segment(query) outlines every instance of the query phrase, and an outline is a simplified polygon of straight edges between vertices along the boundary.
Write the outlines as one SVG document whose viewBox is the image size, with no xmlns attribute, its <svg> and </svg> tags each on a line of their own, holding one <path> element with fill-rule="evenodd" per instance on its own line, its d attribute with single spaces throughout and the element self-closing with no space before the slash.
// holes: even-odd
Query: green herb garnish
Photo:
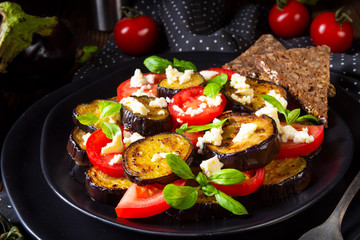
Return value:
<svg viewBox="0 0 360 240">
<path fill-rule="evenodd" d="M 204 89 L 203 94 L 209 97 L 214 98 L 217 96 L 223 85 L 227 82 L 228 78 L 227 74 L 223 73 L 221 74 L 216 76 L 208 81 L 206 86 Z"/>
<path fill-rule="evenodd" d="M 205 195 L 210 196 L 214 196 L 219 204 L 226 209 L 237 215 L 242 215 L 248 213 L 245 207 L 240 203 L 224 193 L 218 190 L 214 185 L 210 184 L 211 182 L 223 185 L 230 185 L 239 183 L 245 180 L 245 176 L 242 172 L 235 169 L 224 169 L 217 172 L 208 178 L 201 172 L 195 177 L 190 168 L 180 157 L 175 154 L 167 154 L 166 156 L 168 164 L 175 174 L 184 179 L 195 179 L 200 185 L 196 187 L 186 186 L 178 186 L 171 184 L 166 185 L 163 191 L 166 202 L 172 207 L 178 209 L 187 209 L 191 207 L 195 204 L 198 197 L 198 191 L 202 190 Z"/>
<path fill-rule="evenodd" d="M 98 51 L 98 47 L 96 46 L 84 46 L 82 50 L 83 53 L 82 56 L 75 62 L 80 63 L 85 63 L 91 59 L 94 53 L 96 53 Z"/>
<path fill-rule="evenodd" d="M 144 64 L 150 72 L 157 73 L 161 73 L 159 74 L 165 73 L 166 68 L 170 65 L 174 68 L 176 68 L 178 71 L 183 72 L 186 70 L 192 70 L 197 71 L 196 67 L 193 63 L 189 61 L 181 60 L 174 58 L 173 59 L 173 63 L 170 61 L 166 59 L 162 58 L 158 56 L 150 56 L 144 60 Z"/>
<path fill-rule="evenodd" d="M 212 128 L 217 128 L 221 126 L 227 119 L 227 118 L 224 119 L 218 122 L 206 124 L 204 125 L 196 125 L 188 126 L 188 124 L 186 123 L 180 126 L 180 128 L 178 128 L 177 127 L 176 132 L 183 134 L 186 132 L 198 132 L 208 130 Z"/>
<path fill-rule="evenodd" d="M 287 125 L 289 125 L 295 122 L 309 121 L 307 120 L 318 122 L 317 118 L 314 116 L 309 114 L 301 116 L 300 115 L 300 108 L 295 109 L 291 111 L 287 109 L 285 109 L 279 101 L 275 98 L 269 95 L 258 95 L 261 97 L 266 101 L 271 104 L 282 114 L 283 114 L 286 120 Z"/>
<path fill-rule="evenodd" d="M 81 124 L 85 125 L 89 125 L 101 123 L 101 128 L 102 130 L 105 134 L 107 138 L 112 139 L 116 134 L 116 133 L 120 131 L 120 127 L 117 124 L 113 123 L 105 122 L 104 119 L 113 115 L 119 112 L 121 108 L 121 104 L 110 101 L 106 101 L 104 102 L 100 102 L 99 104 L 99 108 L 101 112 L 99 119 L 96 115 L 92 114 L 86 114 L 78 116 L 76 118 Z"/>
</svg>

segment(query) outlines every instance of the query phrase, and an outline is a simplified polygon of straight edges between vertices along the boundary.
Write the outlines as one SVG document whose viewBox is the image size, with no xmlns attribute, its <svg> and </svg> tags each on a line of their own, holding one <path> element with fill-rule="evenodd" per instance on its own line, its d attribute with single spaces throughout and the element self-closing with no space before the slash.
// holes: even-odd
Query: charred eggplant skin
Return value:
<svg viewBox="0 0 360 240">
<path fill-rule="evenodd" d="M 144 185 L 157 183 L 160 184 L 167 184 L 173 182 L 179 178 L 170 168 L 165 157 L 154 158 L 155 154 L 168 153 L 175 153 L 185 161 L 189 166 L 193 161 L 194 152 L 192 143 L 185 135 L 174 132 L 166 132 L 150 136 L 132 143 L 126 148 L 122 156 L 122 158 L 125 176 L 131 181 L 139 185 Z"/>
<path fill-rule="evenodd" d="M 123 104 L 120 111 L 121 115 L 121 121 L 123 126 L 127 128 L 144 136 L 154 135 L 158 133 L 170 131 L 172 128 L 172 119 L 170 114 L 167 108 L 159 108 L 155 109 L 149 106 L 150 101 L 156 99 L 151 97 L 145 96 L 138 97 L 133 97 L 138 100 L 146 106 L 150 111 L 149 115 L 145 116 L 135 113 L 129 108 Z M 158 114 L 159 110 L 164 112 L 164 114 Z"/>
<path fill-rule="evenodd" d="M 265 121 L 267 131 L 271 131 L 264 140 L 255 145 L 249 147 L 243 150 L 236 151 L 236 147 L 228 148 L 234 150 L 230 152 L 226 152 L 220 151 L 220 148 L 226 149 L 231 145 L 232 138 L 227 139 L 223 139 L 223 143 L 218 147 L 211 144 L 204 143 L 203 148 L 203 153 L 206 158 L 217 156 L 220 161 L 224 164 L 223 168 L 233 168 L 241 171 L 245 171 L 266 166 L 269 163 L 279 154 L 281 145 L 275 121 L 271 118 L 265 115 L 259 116 L 240 113 L 231 111 L 223 114 L 217 119 L 221 120 L 228 117 L 228 121 L 223 124 L 224 133 L 227 128 L 231 129 L 233 125 L 236 125 L 240 122 L 253 122 L 254 120 L 261 121 Z"/>
<path fill-rule="evenodd" d="M 89 160 L 87 155 L 86 150 L 79 141 L 80 139 L 82 140 L 81 134 L 82 135 L 86 134 L 82 130 L 77 127 L 75 127 L 69 136 L 69 139 L 67 145 L 67 150 L 69 154 L 75 162 L 81 166 L 91 166 L 91 164 Z"/>
<path fill-rule="evenodd" d="M 109 176 L 103 173 L 94 167 L 90 167 L 85 174 L 85 184 L 87 191 L 89 195 L 94 201 L 102 203 L 107 205 L 116 206 L 125 192 L 130 187 L 132 183 L 125 178 L 117 178 Z"/>
<path fill-rule="evenodd" d="M 252 99 L 250 104 L 243 104 L 233 99 L 231 95 L 236 92 L 236 89 L 230 86 L 230 81 L 227 81 L 222 90 L 222 92 L 228 100 L 228 104 L 227 109 L 230 109 L 235 112 L 239 112 L 252 113 L 265 106 L 264 100 L 257 95 L 264 94 L 268 94 L 269 91 L 274 90 L 287 100 L 287 93 L 285 89 L 271 82 L 266 81 L 257 79 L 247 78 L 245 83 L 249 84 L 252 89 L 254 89 L 254 96 Z"/>
<path fill-rule="evenodd" d="M 273 160 L 269 165 L 265 167 L 265 177 L 263 185 L 258 189 L 257 194 L 260 199 L 265 200 L 271 201 L 286 198 L 300 192 L 306 188 L 310 184 L 311 180 L 311 169 L 308 165 L 308 160 L 302 157 L 298 157 L 299 158 L 279 159 Z"/>
<path fill-rule="evenodd" d="M 189 82 L 182 85 L 174 83 L 171 84 L 171 85 L 167 82 L 167 78 L 164 79 L 159 82 L 157 89 L 157 93 L 158 97 L 166 97 L 171 98 L 177 93 L 184 89 L 195 86 L 205 86 L 206 82 L 202 75 L 196 72 L 195 72 L 192 77 L 192 81 Z"/>
</svg>

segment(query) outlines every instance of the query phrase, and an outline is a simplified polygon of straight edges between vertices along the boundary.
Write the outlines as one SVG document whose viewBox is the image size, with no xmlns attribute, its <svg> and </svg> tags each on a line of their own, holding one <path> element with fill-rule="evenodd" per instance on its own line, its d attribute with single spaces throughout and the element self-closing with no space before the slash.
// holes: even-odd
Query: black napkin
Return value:
<svg viewBox="0 0 360 240">
<path fill-rule="evenodd" d="M 132 7 L 139 10 L 144 14 L 153 17 L 160 27 L 160 39 L 156 48 L 154 49 L 153 54 L 168 52 L 202 51 L 242 53 L 258 39 L 262 34 L 271 33 L 267 18 L 269 10 L 261 6 L 253 4 L 246 5 L 240 9 L 233 17 L 226 14 L 226 1 L 220 0 L 207 0 L 203 1 L 191 0 L 184 0 L 180 1 L 170 0 L 141 0 L 139 1 L 131 1 Z M 354 41 L 353 46 L 345 53 L 331 53 L 330 66 L 330 71 L 341 74 L 342 78 L 334 80 L 337 87 L 341 88 L 348 92 L 353 97 L 360 101 L 360 85 L 359 81 L 360 73 L 360 41 Z M 103 50 L 95 57 L 93 61 L 80 68 L 74 75 L 74 80 L 84 78 L 89 74 L 105 70 L 113 65 L 131 60 L 136 58 L 125 54 L 118 49 L 112 37 L 107 43 Z M 289 39 L 277 38 L 286 48 L 308 47 L 313 44 L 309 35 L 305 35 L 300 37 Z"/>
</svg>

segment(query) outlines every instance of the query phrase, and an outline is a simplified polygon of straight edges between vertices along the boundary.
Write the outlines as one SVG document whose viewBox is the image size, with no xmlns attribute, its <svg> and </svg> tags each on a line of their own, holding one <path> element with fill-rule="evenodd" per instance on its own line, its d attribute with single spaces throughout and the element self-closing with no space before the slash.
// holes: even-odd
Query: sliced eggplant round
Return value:
<svg viewBox="0 0 360 240">
<path fill-rule="evenodd" d="M 127 128 L 144 136 L 153 135 L 162 132 L 170 131 L 172 127 L 172 119 L 167 107 L 161 107 L 154 105 L 154 106 L 150 103 L 156 99 L 154 97 L 144 96 L 132 96 L 129 101 L 124 101 L 121 110 L 121 120 L 123 126 Z M 136 107 L 132 107 L 130 100 L 140 102 L 143 106 L 143 108 L 147 108 L 143 112 Z"/>
<path fill-rule="evenodd" d="M 272 90 L 279 94 L 287 100 L 287 94 L 285 89 L 271 82 L 260 80 L 250 78 L 246 78 L 246 84 L 250 85 L 250 88 L 254 90 L 253 98 L 252 96 L 250 103 L 243 103 L 239 102 L 237 98 L 241 98 L 245 96 L 240 93 L 238 93 L 236 88 L 230 86 L 230 79 L 224 86 L 222 92 L 227 98 L 231 109 L 235 112 L 243 112 L 252 113 L 265 106 L 265 101 L 258 95 L 263 94 L 268 94 Z M 235 98 L 234 95 L 232 95 L 235 94 Z"/>
<path fill-rule="evenodd" d="M 301 156 L 296 158 L 278 159 L 273 160 L 273 161 L 265 167 L 265 177 L 262 186 L 258 189 L 257 193 L 260 198 L 264 200 L 275 200 L 285 198 L 302 191 L 308 186 L 311 180 L 311 173 L 310 169 L 307 165 L 307 160 Z"/>
<path fill-rule="evenodd" d="M 75 125 L 79 127 L 81 129 L 86 132 L 91 132 L 91 133 L 95 131 L 100 127 L 99 123 L 91 125 L 84 125 L 79 122 L 77 118 L 79 116 L 87 114 L 94 114 L 95 116 L 100 117 L 101 112 L 99 107 L 99 103 L 101 102 L 110 101 L 116 101 L 113 99 L 108 99 L 110 100 L 104 99 L 96 99 L 89 103 L 85 103 L 77 105 L 73 110 L 72 118 Z M 120 124 L 120 113 L 116 114 L 110 118 L 103 119 L 103 121 L 107 122 L 114 122 L 118 124 Z"/>
<path fill-rule="evenodd" d="M 260 116 L 243 114 L 235 112 L 228 112 L 221 115 L 218 119 L 221 120 L 225 118 L 229 119 L 223 124 L 222 130 L 223 129 L 221 145 L 217 146 L 206 142 L 203 145 L 203 153 L 207 159 L 216 156 L 224 164 L 223 168 L 233 168 L 242 171 L 264 167 L 274 159 L 280 153 L 280 141 L 276 125 L 273 119 L 265 115 Z M 256 129 L 249 138 L 245 138 L 240 141 L 234 141 L 234 139 L 238 134 L 243 124 L 247 124 L 250 123 L 256 124 Z"/>
<path fill-rule="evenodd" d="M 89 195 L 94 201 L 109 205 L 116 206 L 125 192 L 133 184 L 129 180 L 123 177 L 122 178 L 118 178 L 110 176 L 100 171 L 94 167 L 90 167 L 85 174 L 85 182 L 87 191 Z"/>
<path fill-rule="evenodd" d="M 77 127 L 75 127 L 69 136 L 69 139 L 67 145 L 67 150 L 69 154 L 75 162 L 81 166 L 91 166 L 91 164 L 89 160 L 86 152 L 85 139 L 84 139 L 87 133 Z"/>
<path fill-rule="evenodd" d="M 207 83 L 206 82 L 204 78 L 200 73 L 196 72 L 194 72 L 191 76 L 191 81 L 189 81 L 185 83 L 180 84 L 179 80 L 174 82 L 169 83 L 168 79 L 166 78 L 160 81 L 157 87 L 157 95 L 160 97 L 165 97 L 172 98 L 175 94 L 184 89 L 195 86 L 203 86 Z"/>
<path fill-rule="evenodd" d="M 191 142 L 188 138 L 181 134 L 173 132 L 166 132 L 147 137 L 132 143 L 126 148 L 122 156 L 123 164 L 125 175 L 129 180 L 139 185 L 144 185 L 156 183 L 163 184 L 171 183 L 179 178 L 171 169 L 167 162 L 166 155 L 170 153 L 176 154 L 189 165 L 193 162 L 193 146 Z"/>
</svg>

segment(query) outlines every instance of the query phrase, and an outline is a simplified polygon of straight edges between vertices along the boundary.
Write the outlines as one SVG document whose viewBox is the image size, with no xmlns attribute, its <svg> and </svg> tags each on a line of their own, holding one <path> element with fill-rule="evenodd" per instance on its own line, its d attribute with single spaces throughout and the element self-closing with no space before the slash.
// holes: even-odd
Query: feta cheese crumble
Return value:
<svg viewBox="0 0 360 240">
<path fill-rule="evenodd" d="M 210 80 L 211 79 L 217 75 L 218 73 L 217 71 L 205 70 L 198 72 L 203 76 L 206 81 Z"/>
<path fill-rule="evenodd" d="M 102 147 L 101 152 L 100 154 L 103 155 L 111 153 L 119 153 L 123 152 L 124 148 L 122 138 L 122 132 L 120 131 L 116 133 L 111 142 L 109 142 L 106 146 Z"/>
<path fill-rule="evenodd" d="M 250 85 L 246 83 L 246 77 L 239 75 L 241 74 L 236 73 L 232 75 L 230 82 L 230 86 L 236 89 L 236 93 L 231 94 L 231 98 L 243 104 L 250 104 L 254 95 L 254 91 L 250 86 Z"/>
<path fill-rule="evenodd" d="M 185 70 L 184 72 L 180 72 L 175 68 L 173 68 L 170 64 L 165 70 L 165 72 L 168 84 L 171 84 L 177 81 L 179 81 L 179 84 L 183 84 L 188 82 L 191 81 L 191 78 L 194 73 L 194 71 L 192 70 Z"/>
<path fill-rule="evenodd" d="M 140 69 L 136 69 L 134 75 L 131 77 L 130 82 L 130 87 L 140 87 L 144 85 L 150 84 L 154 84 L 155 76 L 154 74 L 149 74 L 144 76 Z"/>
<path fill-rule="evenodd" d="M 202 162 L 200 165 L 200 167 L 203 171 L 207 177 L 209 177 L 216 172 L 220 171 L 224 164 L 221 162 L 219 160 L 217 156 L 215 156 L 207 160 L 202 161 Z"/>
<path fill-rule="evenodd" d="M 161 98 L 155 98 L 154 100 L 150 101 L 149 106 L 152 107 L 163 108 L 167 107 L 168 104 L 167 103 L 166 99 L 163 97 L 159 97 Z"/>
<path fill-rule="evenodd" d="M 246 124 L 242 124 L 239 130 L 239 131 L 233 140 L 233 142 L 240 142 L 246 140 L 250 138 L 252 134 L 254 134 L 258 126 L 257 124 L 253 123 L 244 123 Z"/>
<path fill-rule="evenodd" d="M 146 106 L 136 99 L 132 97 L 125 97 L 127 98 L 123 98 L 120 102 L 121 103 L 132 110 L 134 113 L 138 113 L 142 115 L 146 116 L 150 111 Z"/>
<path fill-rule="evenodd" d="M 120 154 L 115 154 L 113 158 L 109 161 L 109 165 L 111 165 L 111 166 L 117 163 L 120 163 L 122 160 L 122 155 Z"/>
<path fill-rule="evenodd" d="M 138 140 L 142 139 L 146 138 L 145 137 L 136 132 L 132 133 L 128 132 L 129 131 L 124 131 L 124 137 L 123 141 L 125 145 L 125 146 L 129 146 L 132 143 Z"/>
</svg>

